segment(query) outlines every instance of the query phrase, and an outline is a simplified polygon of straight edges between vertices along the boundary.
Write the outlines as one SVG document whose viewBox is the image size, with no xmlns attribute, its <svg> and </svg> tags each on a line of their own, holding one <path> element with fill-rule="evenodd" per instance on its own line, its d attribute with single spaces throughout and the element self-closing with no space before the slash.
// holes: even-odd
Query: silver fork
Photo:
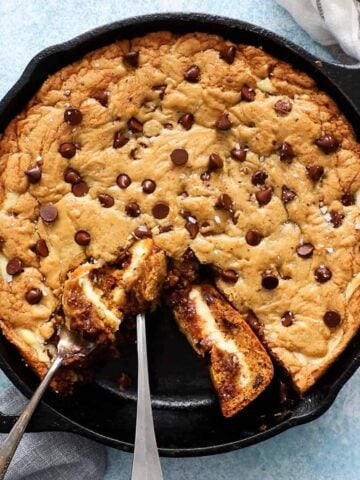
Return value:
<svg viewBox="0 0 360 480">
<path fill-rule="evenodd" d="M 163 478 L 154 429 L 148 373 L 148 369 L 146 337 L 145 315 L 140 313 L 137 317 L 137 342 L 138 364 L 138 380 L 137 403 L 137 414 L 136 423 L 135 444 L 131 480 L 162 480 Z"/>
<path fill-rule="evenodd" d="M 20 441 L 31 418 L 37 406 L 54 375 L 61 365 L 64 360 L 74 355 L 86 356 L 95 348 L 95 344 L 90 342 L 86 342 L 80 335 L 74 332 L 70 332 L 67 328 L 61 327 L 59 331 L 60 339 L 58 343 L 58 353 L 50 368 L 38 387 L 28 404 L 7 436 L 0 446 L 0 480 L 3 480 Z"/>
</svg>

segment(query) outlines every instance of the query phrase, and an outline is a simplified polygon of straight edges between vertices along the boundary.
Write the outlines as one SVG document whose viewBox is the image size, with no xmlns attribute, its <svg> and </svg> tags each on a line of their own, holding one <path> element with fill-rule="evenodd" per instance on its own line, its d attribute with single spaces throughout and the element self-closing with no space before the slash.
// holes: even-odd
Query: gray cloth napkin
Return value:
<svg viewBox="0 0 360 480">
<path fill-rule="evenodd" d="M 69 433 L 55 432 L 47 433 L 33 433 L 25 434 L 14 457 L 7 474 L 6 480 L 18 480 L 22 479 L 31 480 L 103 480 L 106 468 L 106 448 L 102 445 L 82 437 Z M 13 415 L 21 412 L 27 401 L 15 388 L 11 387 L 0 394 L 0 412 Z M 0 435 L 0 442 L 5 436 Z"/>
</svg>

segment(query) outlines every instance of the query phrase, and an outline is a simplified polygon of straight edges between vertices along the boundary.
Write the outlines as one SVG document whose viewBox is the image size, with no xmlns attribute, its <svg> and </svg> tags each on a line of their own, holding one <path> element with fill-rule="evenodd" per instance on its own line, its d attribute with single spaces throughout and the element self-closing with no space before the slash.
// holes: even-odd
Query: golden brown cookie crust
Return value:
<svg viewBox="0 0 360 480">
<path fill-rule="evenodd" d="M 198 33 L 177 36 L 167 32 L 157 32 L 130 41 L 124 40 L 95 51 L 49 77 L 22 113 L 9 124 L 0 142 L 0 236 L 2 240 L 0 293 L 0 314 L 3 331 L 40 374 L 49 360 L 38 354 L 49 334 L 52 315 L 60 304 L 62 287 L 68 272 L 90 257 L 110 262 L 115 260 L 120 248 L 127 248 L 134 240 L 133 232 L 140 225 L 147 225 L 157 245 L 171 257 L 180 258 L 189 245 L 201 262 L 213 264 L 219 271 L 233 270 L 239 275 L 235 284 L 219 280 L 217 286 L 242 315 L 252 309 L 263 324 L 266 342 L 290 372 L 298 389 L 305 392 L 346 346 L 359 327 L 359 250 L 360 222 L 359 203 L 360 177 L 359 170 L 360 150 L 350 125 L 332 100 L 318 89 L 311 78 L 254 47 L 238 45 L 233 64 L 220 57 L 219 52 L 230 43 L 217 36 Z M 71 184 L 64 182 L 64 171 L 69 168 L 76 170 L 89 188 L 87 195 L 79 198 L 72 193 Z M 272 189 L 272 199 L 261 207 L 255 195 L 264 187 L 253 185 L 252 176 L 258 169 L 267 172 L 265 184 Z M 24 292 L 35 285 L 49 294 L 37 305 L 27 305 Z M 58 218 L 48 225 L 39 218 L 39 208 L 50 203 L 56 206 Z M 325 135 L 332 135 L 341 145 L 327 154 L 314 142 Z M 83 118 L 81 124 L 70 126 L 64 121 L 64 111 L 70 107 L 80 109 Z M 14 257 L 21 259 L 25 271 L 9 279 L 6 273 L 7 262 Z M 211 172 L 209 181 L 200 176 L 208 170 L 209 156 L 214 153 L 222 157 L 223 167 Z M 169 158 L 175 148 L 187 149 L 189 161 L 183 166 L 175 166 Z M 280 281 L 274 291 L 262 288 L 262 274 L 269 269 Z M 341 324 L 335 328 L 326 327 L 323 318 L 328 309 L 340 313 Z M 323 284 L 315 280 L 314 272 L 321 264 L 331 269 L 332 279 Z M 301 258 L 296 254 L 297 245 L 311 241 L 315 248 L 311 258 Z M 164 219 L 153 218 L 153 206 L 164 201 L 171 209 Z M 41 182 L 32 184 L 24 171 L 38 165 L 42 170 Z M 77 152 L 69 160 L 58 152 L 63 142 L 74 143 Z M 91 234 L 91 242 L 86 246 L 77 245 L 73 237 L 80 229 Z M 255 229 L 261 233 L 262 241 L 255 247 L 246 242 L 246 232 Z M 183 76 L 193 64 L 200 69 L 199 82 L 188 81 Z M 50 255 L 38 256 L 33 249 L 40 237 L 46 242 Z M 130 51 L 139 51 L 139 68 L 130 65 L 122 57 Z M 224 192 L 233 200 L 231 211 L 215 206 Z M 312 180 L 306 167 L 323 166 L 324 172 L 319 181 Z M 128 122 L 133 116 L 143 124 L 143 133 L 129 132 Z M 131 139 L 121 148 L 112 148 L 116 131 Z M 130 217 L 126 212 L 126 204 L 136 202 L 142 211 L 138 217 Z M 119 188 L 115 179 L 123 172 L 131 178 L 131 184 L 125 189 Z M 186 113 L 194 114 L 194 123 L 188 131 L 178 120 Z M 246 161 L 235 161 L 230 152 L 247 146 Z M 141 184 L 146 178 L 157 182 L 152 194 L 144 194 Z M 284 143 L 291 145 L 293 157 L 281 161 L 279 152 Z M 105 209 L 97 197 L 106 193 L 114 198 L 114 206 Z M 214 126 L 225 113 L 232 127 L 224 131 Z M 281 319 L 288 310 L 294 314 L 294 324 L 285 328 Z M 341 201 L 343 194 L 351 194 L 357 200 L 354 205 L 344 206 Z M 291 112 L 277 112 L 274 105 L 280 101 L 290 104 Z M 246 101 L 246 92 L 240 94 L 244 86 L 255 91 L 255 101 Z M 285 203 L 283 186 L 297 195 Z M 107 107 L 96 98 L 104 91 L 108 92 Z M 334 229 L 334 211 L 341 225 Z"/>
</svg>

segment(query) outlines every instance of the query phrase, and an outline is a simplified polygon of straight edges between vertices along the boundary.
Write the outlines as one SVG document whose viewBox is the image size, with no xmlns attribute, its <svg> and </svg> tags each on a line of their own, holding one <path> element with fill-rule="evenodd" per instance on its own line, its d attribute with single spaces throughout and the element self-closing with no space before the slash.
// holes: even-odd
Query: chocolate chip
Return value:
<svg viewBox="0 0 360 480">
<path fill-rule="evenodd" d="M 139 66 L 139 52 L 137 51 L 130 51 L 123 56 L 123 60 L 130 66 L 135 68 Z"/>
<path fill-rule="evenodd" d="M 330 216 L 330 221 L 332 224 L 334 228 L 339 228 L 342 224 L 345 217 L 345 216 L 343 213 L 333 210 L 329 212 Z"/>
<path fill-rule="evenodd" d="M 139 149 L 135 147 L 136 148 L 132 148 L 129 153 L 129 157 L 133 160 L 137 160 L 139 158 L 136 155 Z"/>
<path fill-rule="evenodd" d="M 168 204 L 167 204 L 163 202 L 158 202 L 153 206 L 152 211 L 154 218 L 158 219 L 162 219 L 167 217 L 169 213 L 170 210 Z"/>
<path fill-rule="evenodd" d="M 267 271 L 263 273 L 262 277 L 262 281 L 261 283 L 263 288 L 270 290 L 274 289 L 278 286 L 279 282 L 278 278 L 270 271 Z"/>
<path fill-rule="evenodd" d="M 35 184 L 39 182 L 41 180 L 42 172 L 39 166 L 37 165 L 33 167 L 28 169 L 24 172 L 28 179 L 31 184 Z"/>
<path fill-rule="evenodd" d="M 212 153 L 209 157 L 208 167 L 210 171 L 221 169 L 223 166 L 223 161 L 221 157 L 217 154 L 216 153 Z"/>
<path fill-rule="evenodd" d="M 192 239 L 194 239 L 197 235 L 199 231 L 199 226 L 197 221 L 194 217 L 190 216 L 189 216 L 187 221 L 185 225 L 186 230 L 189 232 L 191 240 Z"/>
<path fill-rule="evenodd" d="M 71 169 L 67 169 L 64 174 L 64 178 L 65 182 L 72 184 L 75 184 L 80 182 L 81 180 L 80 174 L 75 170 Z"/>
<path fill-rule="evenodd" d="M 14 276 L 20 274 L 23 270 L 23 266 L 22 261 L 18 258 L 12 258 L 7 264 L 6 270 L 8 275 L 10 275 Z"/>
<path fill-rule="evenodd" d="M 77 183 L 72 185 L 72 193 L 77 197 L 82 197 L 86 195 L 89 191 L 89 187 L 87 183 L 83 181 L 81 181 Z"/>
<path fill-rule="evenodd" d="M 295 154 L 292 147 L 289 143 L 285 142 L 281 145 L 279 155 L 280 153 L 280 160 L 290 162 L 295 156 Z"/>
<path fill-rule="evenodd" d="M 221 277 L 223 281 L 231 283 L 235 283 L 237 281 L 238 277 L 238 273 L 231 269 L 226 269 L 228 270 L 223 270 L 221 273 Z"/>
<path fill-rule="evenodd" d="M 355 204 L 355 196 L 348 192 L 346 193 L 344 193 L 341 198 L 341 203 L 345 206 L 350 206 Z"/>
<path fill-rule="evenodd" d="M 52 204 L 48 204 L 40 207 L 40 216 L 44 222 L 48 223 L 52 223 L 56 220 L 58 216 L 58 212 L 56 207 Z"/>
<path fill-rule="evenodd" d="M 134 133 L 142 133 L 143 131 L 143 125 L 139 120 L 134 117 L 131 117 L 127 123 L 129 130 L 133 132 Z"/>
<path fill-rule="evenodd" d="M 38 256 L 43 257 L 47 257 L 49 254 L 49 250 L 46 243 L 44 239 L 40 239 L 36 242 L 35 247 L 35 252 Z"/>
<path fill-rule="evenodd" d="M 252 310 L 249 310 L 246 315 L 245 318 L 246 321 L 255 332 L 260 338 L 263 334 L 264 327 L 263 326 L 259 319 L 256 315 Z"/>
<path fill-rule="evenodd" d="M 122 173 L 120 174 L 119 174 L 116 180 L 118 186 L 122 189 L 126 189 L 131 184 L 131 180 L 129 176 L 127 174 L 123 173 Z"/>
<path fill-rule="evenodd" d="M 159 84 L 161 85 L 156 85 L 152 87 L 152 90 L 156 90 L 155 91 L 159 90 L 160 92 L 159 98 L 162 100 L 164 98 L 165 92 L 167 85 L 168 84 Z"/>
<path fill-rule="evenodd" d="M 159 233 L 166 233 L 173 230 L 173 225 L 165 225 L 163 226 L 159 226 Z"/>
<path fill-rule="evenodd" d="M 116 148 L 120 148 L 127 144 L 129 140 L 129 138 L 124 135 L 121 131 L 116 131 L 118 132 L 115 132 L 113 143 L 113 148 L 118 149 Z"/>
<path fill-rule="evenodd" d="M 91 238 L 90 234 L 86 231 L 84 230 L 80 230 L 75 233 L 74 239 L 77 244 L 81 246 L 86 246 L 90 244 Z"/>
<path fill-rule="evenodd" d="M 319 283 L 325 283 L 331 279 L 332 277 L 332 273 L 330 269 L 324 265 L 320 265 L 314 272 L 315 278 Z"/>
<path fill-rule="evenodd" d="M 288 311 L 284 313 L 284 314 L 281 318 L 282 325 L 285 327 L 290 327 L 293 323 L 295 318 L 293 313 L 290 311 Z"/>
<path fill-rule="evenodd" d="M 251 178 L 251 180 L 252 184 L 256 186 L 259 185 L 264 185 L 265 182 L 268 177 L 268 175 L 265 171 L 261 170 L 256 170 L 258 171 L 254 172 Z"/>
<path fill-rule="evenodd" d="M 332 310 L 328 310 L 324 315 L 323 320 L 326 325 L 330 328 L 334 328 L 338 326 L 341 322 L 341 318 L 340 314 L 336 311 Z"/>
<path fill-rule="evenodd" d="M 272 197 L 272 187 L 268 187 L 261 190 L 257 191 L 255 195 L 258 202 L 260 206 L 262 206 L 267 204 L 271 201 Z"/>
<path fill-rule="evenodd" d="M 236 47 L 233 45 L 225 45 L 221 50 L 219 54 L 219 57 L 224 60 L 229 64 L 232 64 L 234 61 L 236 53 Z"/>
<path fill-rule="evenodd" d="M 302 258 L 308 258 L 312 257 L 314 250 L 314 245 L 311 243 L 304 243 L 302 244 L 297 246 L 296 251 L 298 256 Z"/>
<path fill-rule="evenodd" d="M 0 250 L 1 252 L 5 244 L 5 240 L 4 238 L 0 236 Z"/>
<path fill-rule="evenodd" d="M 318 138 L 315 142 L 316 145 L 320 148 L 327 154 L 336 151 L 339 146 L 339 143 L 333 135 L 327 134 Z"/>
<path fill-rule="evenodd" d="M 256 92 L 250 87 L 246 85 L 244 85 L 241 89 L 241 100 L 243 100 L 247 102 L 252 102 L 254 101 L 256 96 Z"/>
<path fill-rule="evenodd" d="M 189 195 L 186 191 L 184 191 L 180 193 L 180 195 L 182 198 L 186 198 L 190 196 Z"/>
<path fill-rule="evenodd" d="M 182 125 L 182 127 L 186 130 L 190 130 L 193 125 L 194 121 L 194 115 L 191 113 L 185 113 L 179 118 L 178 123 Z"/>
<path fill-rule="evenodd" d="M 306 167 L 309 177 L 314 181 L 319 181 L 321 177 L 322 177 L 324 173 L 324 168 L 320 165 L 314 164 Z"/>
<path fill-rule="evenodd" d="M 140 207 L 137 202 L 130 202 L 126 204 L 125 209 L 126 212 L 128 216 L 133 217 L 137 217 L 139 216 L 141 212 Z"/>
<path fill-rule="evenodd" d="M 218 198 L 216 202 L 215 207 L 218 208 L 231 212 L 233 211 L 233 208 L 234 206 L 232 198 L 227 194 L 221 194 Z"/>
<path fill-rule="evenodd" d="M 156 182 L 150 179 L 145 179 L 142 183 L 142 189 L 144 193 L 149 194 L 153 193 L 155 191 L 156 187 Z"/>
<path fill-rule="evenodd" d="M 139 239 L 147 238 L 151 238 L 152 236 L 151 230 L 146 226 L 148 225 L 139 225 L 134 231 L 134 235 Z"/>
<path fill-rule="evenodd" d="M 274 104 L 274 108 L 276 112 L 280 114 L 285 115 L 291 112 L 292 108 L 292 104 L 290 101 L 286 100 L 279 100 Z"/>
<path fill-rule="evenodd" d="M 259 231 L 255 230 L 250 230 L 246 233 L 245 238 L 247 243 L 252 246 L 256 246 L 259 245 L 263 238 L 263 237 Z"/>
<path fill-rule="evenodd" d="M 26 292 L 25 297 L 26 301 L 31 305 L 37 304 L 42 300 L 43 296 L 43 294 L 41 290 L 37 288 L 32 288 Z"/>
<path fill-rule="evenodd" d="M 81 123 L 83 118 L 82 114 L 80 110 L 76 108 L 69 108 L 65 110 L 64 115 L 64 119 L 67 124 L 73 126 L 73 125 L 77 125 Z"/>
<path fill-rule="evenodd" d="M 193 65 L 184 73 L 184 77 L 188 82 L 195 83 L 199 82 L 200 78 L 200 69 L 197 65 Z"/>
<path fill-rule="evenodd" d="M 61 144 L 58 151 L 63 157 L 68 159 L 72 158 L 75 154 L 76 152 L 76 148 L 74 144 L 70 142 L 66 142 Z"/>
<path fill-rule="evenodd" d="M 202 181 L 207 182 L 210 180 L 211 176 L 210 172 L 208 171 L 204 171 L 206 172 L 201 173 L 200 177 Z"/>
<path fill-rule="evenodd" d="M 226 113 L 223 113 L 217 120 L 215 124 L 215 127 L 219 130 L 225 131 L 230 129 L 232 125 L 228 117 L 230 116 Z"/>
<path fill-rule="evenodd" d="M 93 98 L 99 102 L 103 107 L 107 107 L 108 105 L 109 93 L 107 90 L 103 90 L 95 93 L 92 97 Z"/>
<path fill-rule="evenodd" d="M 168 122 L 163 125 L 165 129 L 167 129 L 172 130 L 173 128 L 173 124 L 169 122 Z"/>
<path fill-rule="evenodd" d="M 282 188 L 282 197 L 281 197 L 284 204 L 286 204 L 294 200 L 297 196 L 296 192 L 288 188 L 287 186 L 283 185 Z"/>
<path fill-rule="evenodd" d="M 243 162 L 246 160 L 247 150 L 242 147 L 234 147 L 231 151 L 230 153 L 232 158 L 235 160 L 242 162 Z"/>
<path fill-rule="evenodd" d="M 111 196 L 107 194 L 99 194 L 98 198 L 100 203 L 102 207 L 107 208 L 109 208 L 113 206 L 114 204 L 114 198 Z"/>
<path fill-rule="evenodd" d="M 171 160 L 175 166 L 181 166 L 187 163 L 188 159 L 188 153 L 185 149 L 177 148 L 178 149 L 174 149 L 170 155 Z"/>
</svg>

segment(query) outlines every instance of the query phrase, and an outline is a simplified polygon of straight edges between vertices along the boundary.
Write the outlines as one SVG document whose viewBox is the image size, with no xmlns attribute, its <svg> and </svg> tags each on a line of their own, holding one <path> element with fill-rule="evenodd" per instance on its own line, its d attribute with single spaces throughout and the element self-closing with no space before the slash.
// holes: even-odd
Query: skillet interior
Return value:
<svg viewBox="0 0 360 480">
<path fill-rule="evenodd" d="M 312 420 L 325 411 L 331 404 L 340 388 L 360 364 L 360 334 L 355 337 L 344 353 L 315 386 L 304 398 L 295 400 L 291 407 L 280 403 L 276 382 L 255 402 L 233 419 L 227 420 L 221 416 L 206 366 L 197 358 L 165 309 L 160 309 L 149 319 L 148 342 L 151 387 L 153 399 L 155 426 L 161 454 L 169 456 L 203 455 L 240 448 L 259 441 L 294 425 Z M 58 46 L 52 47 L 40 53 L 29 65 L 21 78 L 0 104 L 0 132 L 36 91 L 48 74 L 79 58 L 87 52 L 118 39 L 142 35 L 150 31 L 166 29 L 181 33 L 198 30 L 219 34 L 231 40 L 261 46 L 267 51 L 312 75 L 321 87 L 332 96 L 360 134 L 360 94 L 352 88 L 360 78 L 360 72 L 355 70 L 346 73 L 326 63 L 315 64 L 316 59 L 288 42 L 260 28 L 238 21 L 198 14 L 165 14 L 134 18 L 103 27 Z M 110 361 L 98 370 L 94 384 L 77 388 L 74 397 L 63 398 L 49 392 L 42 407 L 32 422 L 32 429 L 37 431 L 56 429 L 77 432 L 124 450 L 131 450 L 135 431 L 136 397 L 136 354 L 134 345 L 128 345 L 122 358 Z M 0 337 L 0 366 L 19 389 L 28 396 L 39 382 L 25 366 L 14 348 Z M 119 390 L 116 380 L 120 372 L 127 372 L 133 379 L 133 385 L 123 392 Z M 3 431 L 8 431 L 13 418 L 2 417 L 0 421 Z"/>
</svg>

